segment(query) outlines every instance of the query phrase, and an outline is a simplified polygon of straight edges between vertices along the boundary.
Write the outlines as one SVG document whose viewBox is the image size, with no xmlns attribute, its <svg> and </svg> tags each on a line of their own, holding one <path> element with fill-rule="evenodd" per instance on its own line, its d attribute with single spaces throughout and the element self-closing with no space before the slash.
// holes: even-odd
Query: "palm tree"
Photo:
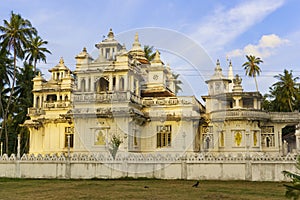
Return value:
<svg viewBox="0 0 300 200">
<path fill-rule="evenodd" d="M 246 75 L 250 77 L 254 77 L 257 93 L 258 91 L 258 86 L 257 82 L 256 77 L 257 76 L 260 74 L 261 70 L 259 66 L 260 63 L 264 63 L 263 62 L 259 57 L 256 57 L 252 55 L 246 55 L 246 57 L 248 61 L 246 62 L 242 65 L 246 71 Z"/>
<path fill-rule="evenodd" d="M 1 52 L 0 53 L 0 58 L 1 62 L 0 63 L 0 112 L 1 114 L 0 119 L 4 120 L 3 119 L 5 113 L 5 109 L 4 108 L 6 104 L 7 97 L 9 93 L 10 84 L 10 80 L 12 77 L 13 72 L 12 65 L 12 60 L 8 58 L 8 52 L 4 51 L 3 51 Z M 0 134 L 0 138 L 1 140 L 1 136 Z"/>
<path fill-rule="evenodd" d="M 145 58 L 149 59 L 148 60 L 148 61 L 152 61 L 153 60 L 155 56 L 155 52 L 153 52 L 153 48 L 155 47 L 151 46 L 151 48 L 149 45 L 145 45 L 144 48 Z"/>
<path fill-rule="evenodd" d="M 275 100 L 274 100 L 276 105 L 277 105 L 278 110 L 276 111 L 293 111 L 299 94 L 299 85 L 297 84 L 297 80 L 299 80 L 299 77 L 293 77 L 292 71 L 289 72 L 289 71 L 285 69 L 283 75 L 281 74 L 274 76 L 275 78 L 279 80 L 278 82 L 274 83 L 270 89 L 271 89 L 271 94 Z M 285 103 L 287 102 L 288 104 Z"/>
<path fill-rule="evenodd" d="M 33 35 L 37 33 L 36 29 L 32 27 L 31 22 L 28 20 L 22 18 L 21 15 L 11 12 L 11 16 L 9 21 L 4 20 L 4 25 L 0 27 L 0 33 L 1 31 L 0 40 L 1 52 L 6 51 L 13 54 L 13 67 L 14 65 L 12 81 L 10 85 L 11 87 L 10 93 L 5 110 L 2 123 L 2 128 L 0 131 L 0 139 L 1 137 L 3 128 L 5 130 L 6 138 L 6 152 L 8 152 L 8 135 L 6 127 L 6 123 L 10 106 L 11 106 L 12 99 L 14 92 L 14 88 L 16 80 L 17 68 L 17 59 L 19 58 L 24 59 L 24 50 L 28 44 L 28 38 Z"/>
<path fill-rule="evenodd" d="M 29 44 L 25 50 L 26 58 L 24 59 L 28 60 L 30 65 L 34 64 L 33 65 L 34 68 L 33 71 L 36 72 L 36 65 L 37 61 L 41 61 L 40 60 L 46 63 L 46 57 L 45 53 L 47 53 L 51 54 L 51 52 L 46 48 L 42 46 L 48 44 L 48 42 L 43 40 L 42 39 L 40 36 L 31 37 L 33 36 L 29 37 Z"/>
<path fill-rule="evenodd" d="M 182 88 L 179 86 L 183 83 L 182 82 L 179 78 L 180 74 L 178 74 L 172 73 L 173 77 L 175 80 L 174 79 L 175 87 L 175 94 L 176 94 L 180 91 L 182 91 Z"/>
<path fill-rule="evenodd" d="M 7 125 L 13 127 L 14 131 L 9 134 L 13 136 L 15 142 L 17 138 L 17 136 L 16 132 L 21 134 L 21 149 L 22 153 L 26 152 L 28 147 L 28 142 L 29 134 L 28 129 L 24 127 L 20 127 L 19 124 L 23 124 L 25 121 L 27 117 L 27 111 L 29 107 L 32 107 L 33 97 L 32 91 L 33 87 L 33 84 L 32 79 L 34 78 L 35 74 L 33 70 L 33 66 L 26 63 L 24 63 L 24 66 L 18 70 L 14 97 L 15 100 L 12 106 L 12 108 L 14 115 L 13 123 Z M 15 147 L 11 145 L 10 146 L 10 151 L 15 151 L 16 149 L 16 145 Z"/>
</svg>

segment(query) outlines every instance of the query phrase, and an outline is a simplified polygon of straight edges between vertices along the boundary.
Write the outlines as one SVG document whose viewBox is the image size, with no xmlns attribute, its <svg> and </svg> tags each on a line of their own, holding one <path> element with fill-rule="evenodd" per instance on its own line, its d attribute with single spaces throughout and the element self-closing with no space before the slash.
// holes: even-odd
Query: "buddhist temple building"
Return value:
<svg viewBox="0 0 300 200">
<path fill-rule="evenodd" d="M 68 151 L 72 153 L 105 152 L 110 151 L 114 137 L 120 141 L 119 151 L 145 153 L 157 151 L 162 152 L 206 152 L 239 153 L 250 153 L 265 152 L 277 154 L 283 154 L 286 148 L 282 136 L 282 129 L 287 126 L 294 126 L 299 124 L 299 112 L 285 113 L 268 112 L 262 109 L 263 96 L 258 92 L 245 92 L 242 86 L 242 78 L 238 75 L 234 76 L 231 61 L 228 65 L 228 76 L 223 75 L 221 64 L 217 60 L 214 73 L 201 87 L 208 87 L 208 95 L 202 96 L 205 106 L 194 96 L 178 96 L 175 91 L 177 81 L 171 68 L 161 60 L 160 52 L 156 51 L 153 60 L 147 59 L 139 39 L 138 33 L 134 36 L 132 45 L 129 50 L 115 39 L 114 33 L 111 29 L 106 38 L 95 45 L 98 50 L 98 57 L 94 58 L 89 54 L 85 48 L 75 57 L 76 63 L 75 70 L 71 71 L 64 63 L 63 58 L 60 59 L 59 64 L 50 69 L 51 77 L 47 82 L 40 74 L 33 79 L 34 84 L 33 91 L 34 98 L 33 107 L 28 110 L 29 119 L 23 124 L 30 129 L 30 146 L 29 153 L 38 154 L 64 153 Z M 296 146 L 294 150 L 300 149 L 300 132 L 296 129 Z"/>
</svg>

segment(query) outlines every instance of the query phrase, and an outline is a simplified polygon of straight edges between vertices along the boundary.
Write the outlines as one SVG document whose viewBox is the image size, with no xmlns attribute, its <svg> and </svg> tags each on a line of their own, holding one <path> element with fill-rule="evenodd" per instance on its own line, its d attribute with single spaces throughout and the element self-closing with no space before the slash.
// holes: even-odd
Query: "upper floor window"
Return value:
<svg viewBox="0 0 300 200">
<path fill-rule="evenodd" d="M 108 80 L 104 79 L 106 78 L 101 77 L 100 79 L 95 82 L 95 86 L 96 92 L 104 92 L 108 91 L 108 87 L 109 83 Z"/>
<path fill-rule="evenodd" d="M 53 94 L 48 94 L 50 95 L 47 95 L 46 101 L 48 102 L 52 102 L 57 101 L 57 95 Z"/>
<path fill-rule="evenodd" d="M 158 149 L 160 147 L 169 147 L 171 146 L 172 134 L 172 129 L 171 125 L 160 125 L 162 126 L 157 126 L 157 145 Z"/>
<path fill-rule="evenodd" d="M 74 136 L 73 132 L 72 127 L 65 127 L 65 147 L 67 148 L 69 145 L 70 142 L 70 148 L 73 148 L 74 144 Z"/>
</svg>

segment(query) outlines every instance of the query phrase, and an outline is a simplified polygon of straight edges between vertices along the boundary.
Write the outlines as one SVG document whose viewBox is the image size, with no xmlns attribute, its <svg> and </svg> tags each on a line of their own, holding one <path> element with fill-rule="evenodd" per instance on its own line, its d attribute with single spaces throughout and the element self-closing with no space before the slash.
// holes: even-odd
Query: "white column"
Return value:
<svg viewBox="0 0 300 200">
<path fill-rule="evenodd" d="M 119 91 L 119 82 L 120 76 L 118 75 L 116 75 L 116 84 L 115 82 L 116 86 L 115 84 L 115 90 L 118 91 Z"/>
<path fill-rule="evenodd" d="M 78 86 L 78 89 L 81 90 L 81 81 L 82 79 L 78 77 L 78 84 L 77 82 Z"/>
<path fill-rule="evenodd" d="M 137 80 L 135 80 L 136 87 L 135 91 L 135 95 L 138 96 L 139 96 L 140 92 L 140 90 L 139 81 Z"/>
<path fill-rule="evenodd" d="M 134 78 L 133 74 L 130 78 L 130 89 L 133 93 L 134 91 L 133 92 L 134 87 Z"/>
<path fill-rule="evenodd" d="M 20 157 L 20 142 L 21 138 L 19 133 L 18 135 L 17 138 L 17 158 L 19 161 Z"/>
<path fill-rule="evenodd" d="M 91 76 L 91 91 L 94 92 L 95 88 L 94 87 L 95 85 L 94 76 Z"/>
<path fill-rule="evenodd" d="M 37 96 L 35 94 L 33 97 L 33 107 L 38 108 L 38 106 L 36 100 Z"/>
<path fill-rule="evenodd" d="M 255 99 L 254 97 L 253 102 L 254 109 L 258 109 L 258 105 L 256 97 Z"/>
<path fill-rule="evenodd" d="M 125 77 L 124 75 L 124 91 L 127 91 L 128 89 L 128 73 Z"/>
<path fill-rule="evenodd" d="M 113 77 L 111 73 L 109 76 L 109 91 L 112 91 L 113 85 Z"/>
<path fill-rule="evenodd" d="M 89 87 L 88 89 L 89 85 L 89 78 L 87 77 L 85 77 L 85 91 L 89 91 Z"/>
<path fill-rule="evenodd" d="M 238 107 L 236 108 L 241 107 L 240 105 L 240 101 L 241 97 L 233 97 L 233 98 L 235 101 L 235 106 L 233 107 Z"/>
</svg>

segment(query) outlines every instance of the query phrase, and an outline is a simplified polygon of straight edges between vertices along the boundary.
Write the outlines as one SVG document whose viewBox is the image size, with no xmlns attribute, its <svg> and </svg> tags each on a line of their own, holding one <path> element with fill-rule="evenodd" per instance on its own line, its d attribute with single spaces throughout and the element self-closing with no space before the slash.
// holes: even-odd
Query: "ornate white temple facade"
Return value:
<svg viewBox="0 0 300 200">
<path fill-rule="evenodd" d="M 219 62 L 217 62 L 214 75 L 207 81 L 208 87 L 208 95 L 202 97 L 205 102 L 205 107 L 193 96 L 179 96 L 175 94 L 176 81 L 170 67 L 165 65 L 157 51 L 154 58 L 151 62 L 146 58 L 137 34 L 129 51 L 115 39 L 113 32 L 110 30 L 106 39 L 95 45 L 99 52 L 98 57 L 95 59 L 90 56 L 85 48 L 76 57 L 76 68 L 73 72 L 65 65 L 62 58 L 58 65 L 51 69 L 51 79 L 47 81 L 39 75 L 33 79 L 34 85 L 33 93 L 34 97 L 34 107 L 30 108 L 28 112 L 30 119 L 23 124 L 30 129 L 30 153 L 37 154 L 50 154 L 70 151 L 75 153 L 100 152 L 107 152 L 111 147 L 113 137 L 117 138 L 121 143 L 118 151 L 147 153 L 151 152 L 206 152 L 243 153 L 267 152 L 274 153 L 284 153 L 285 145 L 282 140 L 282 128 L 288 125 L 295 125 L 299 123 L 299 113 L 272 113 L 262 110 L 261 105 L 263 98 L 259 92 L 244 92 L 241 84 L 242 80 L 239 76 L 233 77 L 232 66 L 230 65 L 229 75 L 225 77 Z"/>
<path fill-rule="evenodd" d="M 237 153 L 254 153 L 261 152 L 277 154 L 286 154 L 288 147 L 286 142 L 282 140 L 282 129 L 288 125 L 295 125 L 299 123 L 299 112 L 286 113 L 270 112 L 264 111 L 262 108 L 263 96 L 258 92 L 244 92 L 241 84 L 242 80 L 237 74 L 233 79 L 229 69 L 229 76 L 225 77 L 222 73 L 222 69 L 218 60 L 214 74 L 210 79 L 205 82 L 208 84 L 208 95 L 202 97 L 206 105 L 206 114 L 202 116 L 205 122 L 201 124 L 200 134 L 201 138 L 202 146 L 199 150 L 214 152 Z M 231 61 L 229 66 L 231 69 Z"/>
</svg>

